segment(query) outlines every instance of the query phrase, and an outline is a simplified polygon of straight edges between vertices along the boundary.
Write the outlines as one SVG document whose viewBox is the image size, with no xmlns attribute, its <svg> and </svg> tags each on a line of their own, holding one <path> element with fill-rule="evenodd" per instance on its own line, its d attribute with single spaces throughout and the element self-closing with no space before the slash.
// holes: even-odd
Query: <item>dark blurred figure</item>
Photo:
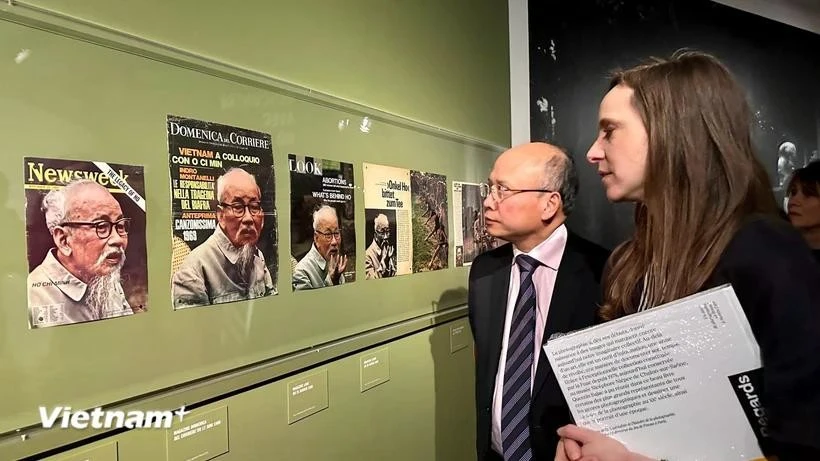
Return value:
<svg viewBox="0 0 820 461">
<path fill-rule="evenodd" d="M 811 248 L 816 259 L 820 262 L 820 161 L 813 161 L 806 166 L 795 171 L 788 185 L 788 217 L 793 226 L 798 229 Z"/>
</svg>

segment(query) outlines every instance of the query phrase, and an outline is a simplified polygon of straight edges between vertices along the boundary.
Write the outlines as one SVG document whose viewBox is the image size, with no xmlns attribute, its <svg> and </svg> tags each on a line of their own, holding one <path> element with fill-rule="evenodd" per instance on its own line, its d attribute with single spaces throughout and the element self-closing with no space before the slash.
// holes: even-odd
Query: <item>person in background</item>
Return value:
<svg viewBox="0 0 820 461">
<path fill-rule="evenodd" d="M 788 217 L 793 226 L 799 230 L 810 247 L 816 259 L 820 262 L 820 161 L 813 161 L 806 166 L 795 171 L 788 184 L 787 192 L 788 200 Z"/>
<path fill-rule="evenodd" d="M 777 207 L 767 173 L 753 150 L 751 133 L 752 117 L 744 92 L 723 64 L 708 54 L 684 50 L 667 59 L 654 60 L 615 74 L 599 108 L 599 132 L 586 157 L 597 169 L 610 202 L 635 202 L 635 234 L 612 253 L 604 278 L 604 301 L 601 312 L 603 319 L 610 320 L 649 309 L 716 286 L 731 283 L 749 321 L 761 351 L 764 389 L 761 401 L 768 416 L 770 437 L 779 461 L 820 459 L 820 270 L 798 232 L 777 216 Z M 568 425 L 560 429 L 555 460 L 614 461 L 648 459 L 630 451 L 616 440 L 581 426 Z"/>
</svg>

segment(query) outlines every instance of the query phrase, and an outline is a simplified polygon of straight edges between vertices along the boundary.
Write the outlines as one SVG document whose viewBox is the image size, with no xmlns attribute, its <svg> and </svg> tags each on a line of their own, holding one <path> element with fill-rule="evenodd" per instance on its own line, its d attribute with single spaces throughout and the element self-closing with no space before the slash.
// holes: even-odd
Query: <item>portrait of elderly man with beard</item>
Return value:
<svg viewBox="0 0 820 461">
<path fill-rule="evenodd" d="M 44 327 L 83 322 L 129 315 L 133 313 L 121 285 L 121 270 L 125 262 L 130 219 L 124 216 L 120 205 L 107 189 L 94 181 L 82 179 L 74 181 L 59 189 L 50 191 L 43 199 L 42 205 L 47 227 L 55 246 L 49 250 L 42 263 L 28 274 L 28 300 L 30 323 L 33 327 Z"/>
<path fill-rule="evenodd" d="M 299 262 L 294 269 L 292 280 L 294 290 L 312 289 L 337 285 L 345 283 L 344 272 L 347 266 L 347 255 L 340 255 L 341 243 L 341 233 L 339 229 L 338 215 L 334 207 L 323 205 L 313 213 L 313 228 L 314 232 L 313 243 L 310 250 Z"/>
<path fill-rule="evenodd" d="M 261 205 L 261 192 L 253 175 L 240 168 L 232 168 L 217 179 L 217 215 L 218 225 L 211 236 L 188 254 L 178 270 L 172 276 L 172 294 L 175 309 L 245 300 L 274 294 L 275 289 L 262 252 L 256 248 L 264 222 L 264 211 Z"/>
<path fill-rule="evenodd" d="M 365 259 L 366 279 L 374 279 L 392 277 L 396 275 L 396 248 L 389 242 L 390 232 L 389 221 L 386 215 L 380 213 L 374 220 L 374 232 L 372 244 L 366 249 Z"/>
</svg>

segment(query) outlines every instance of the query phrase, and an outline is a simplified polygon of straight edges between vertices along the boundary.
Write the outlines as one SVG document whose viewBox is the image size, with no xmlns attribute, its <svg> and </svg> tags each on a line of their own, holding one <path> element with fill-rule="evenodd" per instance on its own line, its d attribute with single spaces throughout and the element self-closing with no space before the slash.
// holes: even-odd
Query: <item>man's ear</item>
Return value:
<svg viewBox="0 0 820 461">
<path fill-rule="evenodd" d="M 66 229 L 62 227 L 56 227 L 52 233 L 53 240 L 59 252 L 66 256 L 71 256 L 72 250 L 68 242 L 68 233 Z"/>
<path fill-rule="evenodd" d="M 542 221 L 549 221 L 553 219 L 562 209 L 563 204 L 559 193 L 550 193 L 548 197 L 545 200 L 543 209 L 541 217 Z"/>
</svg>

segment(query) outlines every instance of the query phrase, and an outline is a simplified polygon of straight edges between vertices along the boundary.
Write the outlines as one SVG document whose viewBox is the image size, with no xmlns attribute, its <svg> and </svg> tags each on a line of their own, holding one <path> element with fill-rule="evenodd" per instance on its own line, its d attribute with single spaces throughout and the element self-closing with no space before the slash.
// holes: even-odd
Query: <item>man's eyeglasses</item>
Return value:
<svg viewBox="0 0 820 461">
<path fill-rule="evenodd" d="M 382 229 L 376 229 L 375 232 L 376 234 L 384 236 L 390 235 L 390 230 L 389 228 L 386 228 Z"/>
<path fill-rule="evenodd" d="M 330 232 L 324 232 L 316 230 L 314 231 L 329 240 L 331 240 L 332 238 L 336 238 L 336 240 L 339 240 L 341 236 L 341 232 L 337 230 L 338 231 Z"/>
<path fill-rule="evenodd" d="M 496 202 L 500 202 L 516 193 L 529 192 L 555 192 L 547 189 L 512 189 L 496 184 L 489 185 L 485 183 L 481 183 L 479 186 L 479 191 L 482 198 L 486 198 L 490 195 Z"/>
<path fill-rule="evenodd" d="M 234 217 L 240 217 L 244 216 L 246 208 L 252 216 L 256 216 L 262 214 L 262 209 L 261 204 L 257 203 L 251 203 L 246 205 L 241 203 L 233 203 L 229 204 L 220 202 L 219 206 L 230 211 Z"/>
<path fill-rule="evenodd" d="M 64 222 L 59 225 L 62 226 L 87 226 L 94 227 L 97 235 L 101 239 L 107 239 L 111 234 L 112 228 L 115 228 L 118 234 L 123 237 L 129 234 L 131 218 L 122 218 L 114 222 L 106 221 L 95 221 L 91 222 L 79 221 Z"/>
</svg>

